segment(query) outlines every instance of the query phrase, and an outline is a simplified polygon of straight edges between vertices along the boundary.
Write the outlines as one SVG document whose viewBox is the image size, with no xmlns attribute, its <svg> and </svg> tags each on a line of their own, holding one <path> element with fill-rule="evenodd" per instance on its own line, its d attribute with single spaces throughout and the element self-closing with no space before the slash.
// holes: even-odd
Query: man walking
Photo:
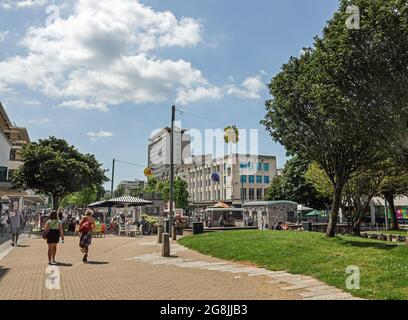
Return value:
<svg viewBox="0 0 408 320">
<path fill-rule="evenodd" d="M 11 245 L 13 246 L 17 246 L 18 238 L 20 233 L 23 226 L 23 218 L 22 214 L 18 211 L 17 206 L 14 206 L 14 207 L 9 217 L 10 224 L 10 228 L 12 235 L 12 240 Z"/>
</svg>

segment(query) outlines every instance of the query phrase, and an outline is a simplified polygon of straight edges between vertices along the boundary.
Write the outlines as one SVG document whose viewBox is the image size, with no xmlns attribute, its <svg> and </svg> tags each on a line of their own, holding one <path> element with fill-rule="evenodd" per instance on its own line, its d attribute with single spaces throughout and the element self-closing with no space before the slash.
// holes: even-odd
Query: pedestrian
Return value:
<svg viewBox="0 0 408 320">
<path fill-rule="evenodd" d="M 85 215 L 81 220 L 79 224 L 80 224 L 79 231 L 81 233 L 79 245 L 80 249 L 83 254 L 83 262 L 87 262 L 88 255 L 89 251 L 89 246 L 91 245 L 92 239 L 92 231 L 95 225 L 95 221 L 92 217 L 93 213 L 93 211 L 89 209 L 87 209 L 85 213 Z"/>
<path fill-rule="evenodd" d="M 0 217 L 0 236 L 3 237 L 6 229 L 9 222 L 8 215 L 7 216 L 6 212 L 1 212 Z"/>
<path fill-rule="evenodd" d="M 61 236 L 63 244 L 64 240 L 64 236 L 62 224 L 62 221 L 59 219 L 56 211 L 51 211 L 49 219 L 45 224 L 44 229 L 44 237 L 47 241 L 48 247 L 48 263 L 51 265 L 55 265 L 57 264 L 55 260 L 56 253 L 57 249 L 57 245 L 59 242 Z"/>
<path fill-rule="evenodd" d="M 16 209 L 13 209 L 9 216 L 10 227 L 10 231 L 12 235 L 12 240 L 11 244 L 12 246 L 16 246 L 18 245 L 18 241 L 19 235 L 23 226 L 23 217 L 21 213 Z"/>
<path fill-rule="evenodd" d="M 219 225 L 222 229 L 224 226 L 224 219 L 223 215 L 220 215 L 219 220 Z"/>
<path fill-rule="evenodd" d="M 283 226 L 282 228 L 283 223 L 282 222 L 278 222 L 275 226 L 274 229 L 279 231 L 283 230 Z"/>
</svg>

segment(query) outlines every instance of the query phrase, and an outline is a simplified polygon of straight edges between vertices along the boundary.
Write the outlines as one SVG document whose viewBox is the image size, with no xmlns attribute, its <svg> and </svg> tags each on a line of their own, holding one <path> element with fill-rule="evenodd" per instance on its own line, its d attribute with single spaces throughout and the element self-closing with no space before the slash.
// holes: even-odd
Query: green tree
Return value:
<svg viewBox="0 0 408 320">
<path fill-rule="evenodd" d="M 164 202 L 168 202 L 170 197 L 170 185 L 169 181 L 158 181 L 155 190 L 160 193 L 161 193 L 162 197 L 162 199 Z"/>
<path fill-rule="evenodd" d="M 322 38 L 315 38 L 314 48 L 305 48 L 304 55 L 298 58 L 292 57 L 270 84 L 269 88 L 273 99 L 266 103 L 267 115 L 263 123 L 274 139 L 284 145 L 289 152 L 308 160 L 315 161 L 323 168 L 330 180 L 334 189 L 331 214 L 326 234 L 331 237 L 335 236 L 336 224 L 344 187 L 349 179 L 357 172 L 384 158 L 381 152 L 394 123 L 405 117 L 408 104 L 408 29 L 407 8 L 404 1 L 360 0 L 342 0 L 339 9 L 325 27 Z M 345 25 L 350 16 L 346 9 L 352 3 L 361 9 L 361 28 L 357 30 L 349 29 Z"/>
<path fill-rule="evenodd" d="M 141 197 L 143 195 L 144 189 L 137 188 L 133 188 L 135 189 L 130 190 L 130 195 L 134 197 Z"/>
<path fill-rule="evenodd" d="M 121 197 L 125 195 L 126 195 L 126 191 L 124 186 L 122 185 L 118 185 L 118 187 L 114 190 L 113 195 L 113 197 L 118 198 L 116 197 Z"/>
<path fill-rule="evenodd" d="M 100 198 L 98 200 L 98 187 L 94 185 L 84 189 L 79 192 L 77 192 L 70 194 L 63 199 L 60 205 L 60 207 L 64 207 L 73 206 L 78 208 L 79 207 L 85 207 L 91 203 L 98 201 Z"/>
<path fill-rule="evenodd" d="M 329 201 L 330 201 L 330 197 L 326 197 L 319 194 L 313 184 L 308 181 L 305 176 L 309 167 L 309 161 L 304 160 L 297 156 L 295 156 L 287 162 L 283 171 L 283 176 L 276 181 L 273 181 L 271 187 L 267 192 L 267 198 L 270 200 L 289 200 L 317 209 L 326 209 Z"/>
<path fill-rule="evenodd" d="M 151 177 L 149 178 L 148 178 L 146 186 L 143 191 L 144 192 L 148 193 L 152 193 L 158 191 L 157 189 L 158 185 L 158 180 L 156 178 L 152 177 Z"/>
<path fill-rule="evenodd" d="M 270 201 L 279 200 L 285 200 L 286 198 L 286 194 L 285 196 L 282 184 L 283 176 L 276 176 L 269 187 L 266 191 L 265 199 Z"/>
<path fill-rule="evenodd" d="M 182 179 L 178 177 L 175 180 L 174 187 L 175 191 L 174 195 L 176 207 L 181 209 L 185 209 L 188 207 L 189 203 L 189 197 L 188 186 L 187 182 Z"/>
<path fill-rule="evenodd" d="M 58 208 L 62 199 L 69 194 L 80 191 L 93 185 L 102 185 L 107 179 L 105 175 L 105 171 L 101 168 L 102 165 L 97 161 L 93 155 L 80 153 L 75 147 L 70 145 L 65 140 L 52 137 L 31 143 L 24 146 L 21 153 L 23 164 L 15 173 L 12 178 L 12 183 L 14 188 L 23 189 L 33 189 L 52 196 L 54 209 Z"/>
<path fill-rule="evenodd" d="M 331 182 L 324 170 L 323 171 L 316 162 L 312 162 L 309 166 L 307 171 L 304 176 L 307 181 L 312 184 L 316 191 L 321 197 L 326 198 L 329 202 L 334 192 L 332 183 Z"/>
<path fill-rule="evenodd" d="M 343 210 L 349 224 L 352 228 L 354 235 L 360 236 L 361 228 L 361 223 L 366 214 L 369 210 L 371 201 L 378 191 L 381 184 L 384 178 L 384 173 L 380 170 L 375 169 L 357 174 L 348 181 L 344 189 L 343 201 L 344 203 Z"/>
<path fill-rule="evenodd" d="M 189 197 L 188 186 L 187 182 L 176 176 L 174 183 L 174 201 L 177 208 L 184 209 L 188 207 L 189 201 Z M 164 202 L 168 202 L 170 198 L 170 181 L 161 181 L 157 183 L 156 191 L 161 193 Z"/>
<path fill-rule="evenodd" d="M 383 170 L 385 174 L 385 177 L 379 187 L 379 194 L 382 194 L 387 202 L 388 202 L 391 214 L 391 223 L 392 221 L 391 230 L 398 230 L 399 228 L 397 214 L 394 199 L 399 196 L 408 195 L 408 171 L 403 167 L 399 165 L 393 160 L 389 159 L 389 160 L 383 162 Z"/>
</svg>

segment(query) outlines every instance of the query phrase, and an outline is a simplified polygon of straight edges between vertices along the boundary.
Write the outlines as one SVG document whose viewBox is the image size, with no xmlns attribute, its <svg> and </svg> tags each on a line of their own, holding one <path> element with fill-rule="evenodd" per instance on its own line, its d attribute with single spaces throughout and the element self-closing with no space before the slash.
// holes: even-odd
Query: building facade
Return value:
<svg viewBox="0 0 408 320">
<path fill-rule="evenodd" d="M 148 144 L 148 166 L 157 170 L 161 168 L 165 168 L 169 166 L 170 162 L 170 138 L 171 128 L 163 128 L 155 134 L 150 137 Z M 191 157 L 190 148 L 191 138 L 188 132 L 188 130 L 175 127 L 174 138 L 174 164 L 178 165 L 184 163 L 184 159 L 187 159 Z"/>
<path fill-rule="evenodd" d="M 175 175 L 188 182 L 188 189 L 190 196 L 190 202 L 196 207 L 208 207 L 220 201 L 224 202 L 238 208 L 242 206 L 245 201 L 263 200 L 267 189 L 277 174 L 277 166 L 276 157 L 264 155 L 229 154 L 221 158 L 213 159 L 211 155 L 203 156 L 195 156 L 185 161 L 185 164 L 175 166 Z M 155 177 L 159 180 L 169 180 L 170 176 L 170 170 L 163 170 L 155 172 Z"/>
<path fill-rule="evenodd" d="M 13 172 L 17 169 L 22 165 L 21 157 L 20 153 L 22 148 L 25 144 L 30 143 L 30 139 L 26 128 L 15 126 L 10 120 L 2 104 L 0 102 L 0 128 L 2 132 L 7 138 L 10 144 L 9 154 L 8 173 L 8 177 L 11 177 Z"/>
<path fill-rule="evenodd" d="M 21 157 L 21 150 L 24 145 L 30 142 L 30 139 L 26 128 L 15 126 L 10 120 L 2 104 L 0 102 L 0 203 L 3 209 L 10 209 L 13 207 L 17 206 L 20 211 L 25 211 L 34 209 L 46 203 L 45 197 L 38 195 L 32 190 L 13 190 L 10 182 L 13 172 L 23 164 Z"/>
<path fill-rule="evenodd" d="M 8 181 L 9 179 L 8 175 L 9 167 L 9 160 L 10 156 L 11 144 L 7 137 L 1 129 L 0 131 L 0 183 L 4 183 Z"/>
<path fill-rule="evenodd" d="M 145 181 L 136 179 L 137 180 L 129 181 L 121 181 L 118 186 L 118 188 L 123 188 L 125 192 L 126 195 L 130 195 L 131 191 L 139 189 L 140 190 L 144 189 L 146 185 L 146 183 Z"/>
</svg>

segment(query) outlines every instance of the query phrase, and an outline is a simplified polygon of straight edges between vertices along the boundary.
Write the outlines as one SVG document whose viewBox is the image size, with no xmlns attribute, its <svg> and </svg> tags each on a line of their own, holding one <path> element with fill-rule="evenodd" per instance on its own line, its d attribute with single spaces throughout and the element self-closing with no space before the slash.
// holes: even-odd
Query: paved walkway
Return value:
<svg viewBox="0 0 408 320">
<path fill-rule="evenodd" d="M 248 265 L 228 262 L 202 255 L 172 242 L 172 258 L 161 258 L 160 247 L 155 241 L 156 237 L 139 238 L 109 237 L 93 240 L 88 264 L 82 263 L 78 246 L 78 238 L 66 238 L 66 243 L 58 246 L 57 261 L 60 261 L 58 268 L 49 268 L 46 256 L 46 242 L 42 239 L 22 239 L 20 247 L 11 249 L 7 247 L 7 254 L 4 254 L 4 243 L 0 248 L 0 299 L 53 299 L 89 299 L 93 300 L 110 299 L 143 299 L 168 300 L 213 299 L 240 300 L 263 299 L 269 300 L 290 299 L 353 299 L 350 295 L 309 277 L 290 275 L 284 272 L 273 272 Z"/>
</svg>

